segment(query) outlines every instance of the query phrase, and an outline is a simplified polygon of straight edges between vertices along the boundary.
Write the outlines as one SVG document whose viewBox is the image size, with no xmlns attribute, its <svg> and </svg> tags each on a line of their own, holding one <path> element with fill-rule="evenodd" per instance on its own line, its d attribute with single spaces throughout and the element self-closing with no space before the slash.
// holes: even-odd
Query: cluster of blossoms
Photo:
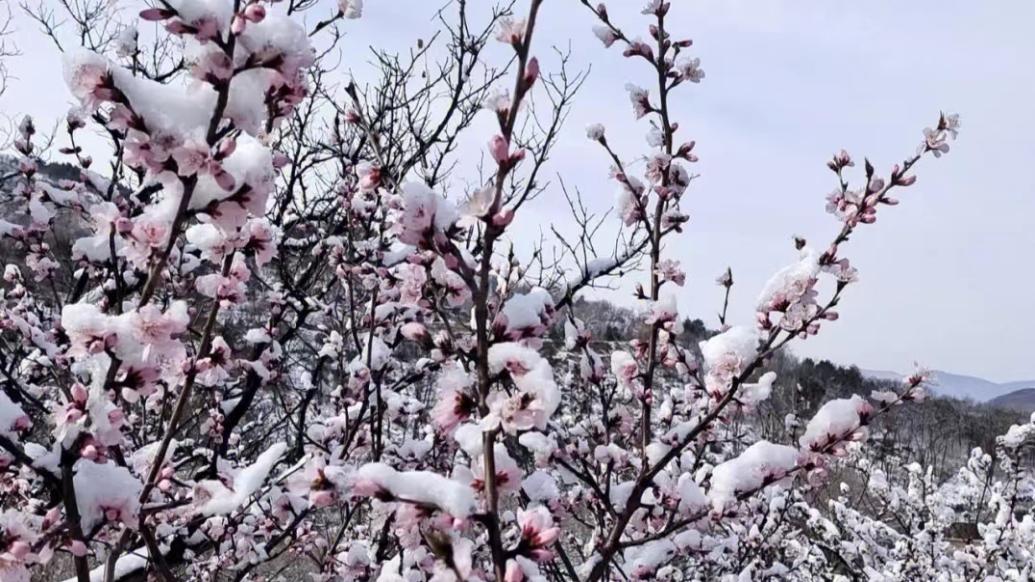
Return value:
<svg viewBox="0 0 1035 582">
<path fill-rule="evenodd" d="M 684 209 L 698 155 L 671 116 L 670 95 L 706 77 L 688 39 L 674 39 L 665 24 L 671 3 L 653 0 L 645 7 L 648 40 L 630 39 L 602 6 L 590 6 L 600 41 L 649 68 L 657 87 L 628 86 L 635 118 L 650 121 L 642 176 L 623 161 L 625 144 L 609 140 L 602 124 L 586 129 L 611 162 L 622 245 L 611 257 L 568 247 L 574 263 L 538 273 L 507 244 L 571 101 L 560 76 L 545 80 L 531 43 L 543 1 L 529 0 L 524 17 L 501 10 L 476 33 L 461 3 L 450 73 L 429 81 L 385 58 L 385 78 L 368 92 L 351 81 L 340 100 L 324 80 L 329 31 L 363 12 L 360 0 L 343 0 L 310 31 L 296 14 L 320 4 L 232 0 L 163 0 L 139 14 L 166 36 L 149 49 L 129 26 L 107 50 L 69 56 L 65 77 L 80 106 L 66 117 L 63 154 L 76 165 L 78 179 L 54 182 L 41 174 L 35 126 L 26 119 L 14 145 L 21 161 L 5 195 L 0 237 L 17 249 L 0 286 L 0 579 L 21 582 L 67 553 L 77 581 L 121 579 L 143 572 L 157 580 L 275 580 L 284 562 L 312 580 L 401 582 L 800 578 L 925 576 L 951 559 L 959 577 L 987 573 L 1018 580 L 1029 574 L 1031 519 L 1012 514 L 1030 492 L 1031 474 L 1016 461 L 1035 429 L 1022 424 L 1002 438 L 1007 479 L 990 487 L 994 515 L 975 513 L 984 542 L 957 559 L 939 535 L 896 529 L 842 498 L 815 509 L 806 495 L 828 480 L 836 463 L 866 463 L 860 452 L 875 417 L 924 394 L 922 373 L 893 390 L 826 402 L 790 443 L 767 442 L 742 425 L 781 385 L 771 357 L 792 340 L 817 334 L 855 275 L 841 248 L 859 225 L 871 223 L 892 189 L 913 184 L 912 168 L 923 155 L 945 153 L 959 123 L 950 115 L 926 132 L 919 151 L 881 180 L 867 162 L 863 189 L 848 188 L 849 155 L 841 153 L 829 164 L 841 181 L 829 204 L 842 229 L 822 252 L 797 239 L 798 261 L 774 274 L 759 296 L 753 325 L 728 325 L 698 345 L 690 345 L 675 296 L 688 277 L 678 261 L 662 253 L 690 221 Z M 636 287 L 643 333 L 622 344 L 597 338 L 579 315 L 578 292 L 644 262 L 646 282 Z M 456 138 L 484 107 L 498 124 L 487 142 L 489 177 L 465 195 L 442 195 Z M 872 494 L 908 507 L 919 530 L 925 511 L 942 517 L 954 500 L 916 497 L 921 469 L 871 478 Z M 493 38 L 511 52 L 513 67 L 484 85 L 470 74 Z M 110 171 L 102 175 L 79 143 L 86 127 L 100 128 L 111 142 Z M 528 100 L 543 91 L 556 102 L 555 125 L 528 124 Z M 991 474 L 990 461 L 978 454 L 958 479 L 972 486 Z M 177 50 L 167 70 L 141 64 L 170 48 Z M 819 301 L 822 277 L 835 281 L 832 299 Z M 917 544 L 929 544 L 937 552 L 913 559 Z M 729 270 L 718 280 L 728 296 L 734 280 Z M 451 94 L 446 106 L 426 100 Z"/>
</svg>

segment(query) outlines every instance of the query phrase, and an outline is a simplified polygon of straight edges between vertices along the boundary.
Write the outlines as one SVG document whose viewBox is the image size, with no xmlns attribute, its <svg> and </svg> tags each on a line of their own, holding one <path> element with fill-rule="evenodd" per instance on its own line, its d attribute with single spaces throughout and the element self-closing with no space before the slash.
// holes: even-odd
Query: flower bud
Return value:
<svg viewBox="0 0 1035 582">
<path fill-rule="evenodd" d="M 262 21 L 266 15 L 266 11 L 265 7 L 258 3 L 252 3 L 246 7 L 243 13 L 244 18 L 251 22 L 257 23 Z"/>
</svg>

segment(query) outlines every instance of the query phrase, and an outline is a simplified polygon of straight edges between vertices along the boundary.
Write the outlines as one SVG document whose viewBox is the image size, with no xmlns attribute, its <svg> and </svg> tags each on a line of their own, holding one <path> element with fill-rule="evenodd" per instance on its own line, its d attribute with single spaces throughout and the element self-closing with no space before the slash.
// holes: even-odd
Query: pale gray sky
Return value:
<svg viewBox="0 0 1035 582">
<path fill-rule="evenodd" d="M 1035 79 L 1034 3 L 1023 0 L 984 2 L 936 0 L 841 2 L 826 0 L 674 0 L 670 28 L 693 38 L 707 76 L 702 84 L 679 93 L 675 114 L 687 136 L 697 139 L 700 177 L 684 200 L 692 218 L 688 231 L 669 250 L 683 262 L 689 278 L 679 297 L 681 310 L 714 325 L 722 294 L 713 279 L 730 264 L 737 280 L 731 307 L 734 321 L 749 323 L 756 294 L 769 274 L 794 258 L 789 238 L 797 233 L 818 244 L 831 238 L 838 224 L 824 212 L 824 196 L 836 185 L 824 162 L 842 146 L 860 160 L 866 154 L 882 172 L 911 152 L 940 110 L 959 112 L 964 128 L 949 157 L 922 162 L 917 185 L 903 193 L 901 206 L 883 209 L 877 224 L 863 230 L 845 249 L 863 277 L 842 301 L 841 318 L 795 352 L 878 369 L 908 370 L 914 360 L 932 367 L 1004 381 L 1035 377 L 1030 336 L 1035 319 L 1032 297 L 1035 239 Z M 604 212 L 614 200 L 605 158 L 584 136 L 585 125 L 601 121 L 625 158 L 644 153 L 646 124 L 633 121 L 624 83 L 650 83 L 644 66 L 622 59 L 616 48 L 606 52 L 592 34 L 590 14 L 574 0 L 546 0 L 535 45 L 547 72 L 555 63 L 549 45 L 572 46 L 574 66 L 593 68 L 550 165 L 549 175 L 562 174 L 568 185 L 577 185 L 594 209 Z M 28 112 L 43 122 L 61 117 L 70 100 L 62 84 L 58 55 L 25 18 L 17 15 L 22 56 L 10 64 L 18 79 L 0 104 L 7 114 Z M 368 0 L 363 20 L 348 23 L 346 45 L 358 61 L 367 59 L 363 47 L 373 42 L 402 49 L 433 30 L 432 14 L 441 3 L 421 0 Z M 544 223 L 557 221 L 560 192 L 554 187 L 519 222 L 530 240 Z M 613 0 L 608 7 L 618 22 L 646 26 L 639 0 Z M 128 11 L 141 4 L 122 0 Z"/>
</svg>

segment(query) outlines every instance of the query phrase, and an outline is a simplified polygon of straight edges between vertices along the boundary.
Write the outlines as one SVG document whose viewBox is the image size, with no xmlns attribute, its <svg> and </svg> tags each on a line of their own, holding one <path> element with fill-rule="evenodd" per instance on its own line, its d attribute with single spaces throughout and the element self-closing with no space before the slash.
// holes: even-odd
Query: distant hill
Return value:
<svg viewBox="0 0 1035 582">
<path fill-rule="evenodd" d="M 932 383 L 932 390 L 939 395 L 963 399 L 969 399 L 979 402 L 989 402 L 1001 396 L 1010 394 L 1025 388 L 1035 388 L 1035 380 L 1027 380 L 1002 383 L 997 383 L 981 378 L 937 370 L 933 372 Z M 872 379 L 887 380 L 901 380 L 905 375 L 896 372 L 873 370 L 862 370 L 863 375 Z"/>
<path fill-rule="evenodd" d="M 1018 412 L 1027 413 L 1035 412 L 1035 387 L 1030 388 L 1023 388 L 997 397 L 989 401 L 989 405 L 999 408 Z"/>
<path fill-rule="evenodd" d="M 56 183 L 61 180 L 68 179 L 75 180 L 79 178 L 81 173 L 79 168 L 66 162 L 44 162 L 38 169 L 39 174 L 50 181 Z M 17 172 L 19 165 L 19 158 L 9 154 L 0 153 L 0 177 L 6 176 Z"/>
</svg>

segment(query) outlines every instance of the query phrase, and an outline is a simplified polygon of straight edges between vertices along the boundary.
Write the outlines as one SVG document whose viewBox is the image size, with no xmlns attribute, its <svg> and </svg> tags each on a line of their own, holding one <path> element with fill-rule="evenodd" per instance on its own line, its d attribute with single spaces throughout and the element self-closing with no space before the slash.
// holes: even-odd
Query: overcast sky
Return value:
<svg viewBox="0 0 1035 582">
<path fill-rule="evenodd" d="M 772 272 L 795 258 L 790 240 L 796 233 L 817 244 L 831 240 L 838 223 L 824 211 L 824 197 L 836 184 L 824 162 L 842 146 L 858 158 L 868 156 L 883 173 L 912 151 L 940 110 L 959 112 L 964 128 L 949 157 L 920 163 L 917 185 L 903 193 L 901 206 L 882 209 L 877 224 L 864 229 L 844 250 L 862 274 L 841 305 L 841 319 L 795 349 L 797 354 L 823 357 L 868 368 L 907 371 L 915 360 L 931 367 L 1003 381 L 1035 378 L 1032 337 L 1035 234 L 1035 66 L 1034 3 L 1026 0 L 979 2 L 940 0 L 837 2 L 829 0 L 674 0 L 669 29 L 693 38 L 707 76 L 701 85 L 677 93 L 674 116 L 683 136 L 697 139 L 700 177 L 684 200 L 692 219 L 687 233 L 670 244 L 668 252 L 682 261 L 689 278 L 679 295 L 681 311 L 714 325 L 722 294 L 713 279 L 730 264 L 737 280 L 730 311 L 735 322 L 750 323 L 757 291 Z M 630 80 L 647 86 L 651 79 L 642 64 L 622 59 L 617 49 L 606 51 L 591 33 L 591 15 L 575 0 L 546 0 L 534 44 L 547 72 L 556 64 L 549 46 L 571 46 L 575 68 L 593 67 L 547 173 L 579 188 L 595 211 L 606 212 L 615 197 L 603 155 L 584 138 L 585 125 L 601 121 L 622 157 L 630 159 L 645 152 L 645 123 L 634 122 L 623 86 Z M 59 55 L 24 17 L 16 14 L 22 56 L 9 63 L 18 79 L 0 102 L 5 114 L 32 113 L 41 123 L 61 117 L 71 100 L 61 81 Z M 431 16 L 438 4 L 421 0 L 368 0 L 363 20 L 348 23 L 347 53 L 359 72 L 368 43 L 404 48 L 435 30 Z M 519 222 L 525 242 L 553 221 L 564 227 L 559 189 L 552 187 Z M 609 10 L 629 33 L 648 24 L 638 13 L 640 0 L 610 1 Z M 128 11 L 140 5 L 122 0 Z"/>
</svg>

